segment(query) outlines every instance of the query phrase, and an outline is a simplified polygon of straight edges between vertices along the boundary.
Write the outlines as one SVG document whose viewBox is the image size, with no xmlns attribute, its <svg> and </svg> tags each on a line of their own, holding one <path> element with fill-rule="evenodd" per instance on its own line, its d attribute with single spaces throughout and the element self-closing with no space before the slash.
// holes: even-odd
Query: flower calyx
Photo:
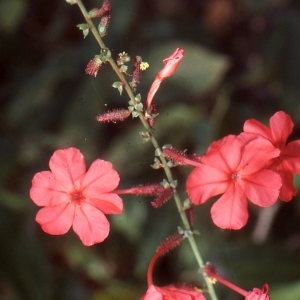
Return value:
<svg viewBox="0 0 300 300">
<path fill-rule="evenodd" d="M 83 23 L 81 24 L 77 24 L 79 25 L 75 26 L 79 28 L 79 30 L 82 30 L 84 38 L 86 38 L 87 34 L 88 36 L 89 30 L 91 27 L 89 24 Z M 71 3 L 74 4 L 76 3 Z"/>
<path fill-rule="evenodd" d="M 109 49 L 107 48 L 103 48 L 102 47 L 101 52 L 99 55 L 95 55 L 93 59 L 89 61 L 89 62 L 85 70 L 86 74 L 91 75 L 95 77 L 97 76 L 99 70 L 103 63 L 107 62 L 111 56 L 111 53 Z"/>
<path fill-rule="evenodd" d="M 154 160 L 154 164 L 150 165 L 153 169 L 157 169 L 164 168 L 164 166 L 159 159 L 155 157 Z"/>
<path fill-rule="evenodd" d="M 177 180 L 175 180 L 171 183 L 169 183 L 166 179 L 162 179 L 164 180 L 160 183 L 161 185 L 164 189 L 162 192 L 157 195 L 156 199 L 152 202 L 151 203 L 154 208 L 156 208 L 160 207 L 165 204 L 168 200 L 172 198 L 174 189 L 176 188 L 177 184 Z"/>
<path fill-rule="evenodd" d="M 193 155 L 191 158 L 189 157 L 185 154 L 186 150 L 182 151 L 179 150 L 168 144 L 169 145 L 164 145 L 162 148 L 162 152 L 165 157 L 166 158 L 167 158 L 172 166 L 179 166 L 177 165 L 184 166 L 195 166 L 199 165 L 199 161 L 195 160 Z"/>
<path fill-rule="evenodd" d="M 114 109 L 110 111 L 104 113 L 97 116 L 96 119 L 99 123 L 111 122 L 115 123 L 119 121 L 123 121 L 128 117 L 129 117 L 131 113 L 129 110 L 120 108 L 122 109 Z"/>
<path fill-rule="evenodd" d="M 72 5 L 77 4 L 77 1 L 75 0 L 66 0 L 66 2 Z"/>
<path fill-rule="evenodd" d="M 142 138 L 142 142 L 144 143 L 148 142 L 151 138 L 149 133 L 147 132 L 139 132 L 140 137 Z"/>
<path fill-rule="evenodd" d="M 120 94 L 120 97 L 123 91 L 123 89 L 124 83 L 119 81 L 117 81 L 113 83 L 112 86 L 114 88 L 118 89 L 118 90 Z"/>
<path fill-rule="evenodd" d="M 193 229 L 195 222 L 196 216 L 194 207 L 190 200 L 188 198 L 184 200 L 183 205 L 183 209 L 186 215 L 190 225 Z"/>
</svg>

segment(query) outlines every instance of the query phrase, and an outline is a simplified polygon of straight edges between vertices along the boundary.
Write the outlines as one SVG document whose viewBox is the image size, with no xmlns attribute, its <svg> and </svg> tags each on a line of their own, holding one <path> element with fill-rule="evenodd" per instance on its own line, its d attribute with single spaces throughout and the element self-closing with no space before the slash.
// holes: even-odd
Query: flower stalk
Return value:
<svg viewBox="0 0 300 300">
<path fill-rule="evenodd" d="M 170 183 L 174 181 L 173 176 L 169 167 L 168 166 L 167 161 L 162 152 L 159 144 L 154 135 L 153 131 L 144 116 L 143 111 L 136 111 L 141 122 L 148 133 L 150 139 L 154 147 L 156 152 L 164 168 L 165 173 L 168 181 Z M 91 31 L 99 45 L 101 49 L 107 49 L 107 48 L 96 28 L 87 11 L 81 0 L 76 0 L 77 4 L 83 15 Z M 131 101 L 135 102 L 135 96 L 129 84 L 124 75 L 120 70 L 113 58 L 109 57 L 106 61 L 110 64 L 112 68 L 119 78 L 123 85 L 123 86 Z M 186 232 L 192 232 L 188 219 L 183 209 L 182 202 L 176 189 L 174 189 L 173 194 L 175 202 Z M 196 259 L 198 265 L 201 270 L 204 266 L 204 262 L 202 258 L 197 245 L 193 234 L 188 234 L 187 236 L 192 250 Z M 204 277 L 207 287 L 209 293 L 212 300 L 218 300 L 212 284 L 208 278 Z"/>
</svg>

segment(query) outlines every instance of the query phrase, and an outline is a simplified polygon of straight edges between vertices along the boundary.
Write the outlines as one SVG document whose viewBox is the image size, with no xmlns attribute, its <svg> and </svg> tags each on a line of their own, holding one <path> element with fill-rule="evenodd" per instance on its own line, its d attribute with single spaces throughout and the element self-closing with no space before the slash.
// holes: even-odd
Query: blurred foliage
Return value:
<svg viewBox="0 0 300 300">
<path fill-rule="evenodd" d="M 82 23 L 83 19 L 77 7 L 68 5 L 64 0 L 41 1 L 37 0 L 1 0 L 0 5 L 0 95 L 1 99 L 0 122 L 0 300 L 139 299 L 146 289 L 146 273 L 149 262 L 156 248 L 165 237 L 176 231 L 180 221 L 173 201 L 158 210 L 152 209 L 149 198 L 124 196 L 124 215 L 110 216 L 111 228 L 110 236 L 101 244 L 86 249 L 72 231 L 64 236 L 50 236 L 44 233 L 34 219 L 38 209 L 29 198 L 30 181 L 36 172 L 47 169 L 50 156 L 57 148 L 77 147 L 84 153 L 88 166 L 95 158 L 110 160 L 121 177 L 120 189 L 143 183 L 163 181 L 163 171 L 150 169 L 155 151 L 150 144 L 143 144 L 137 132 L 144 130 L 136 119 L 116 124 L 98 124 L 95 120 L 96 115 L 112 108 L 127 107 L 128 98 L 110 87 L 117 78 L 108 65 L 102 66 L 96 79 L 84 74 L 85 65 L 100 51 L 91 34 L 84 40 L 76 25 Z M 241 132 L 244 120 L 255 118 L 267 124 L 271 115 L 278 110 L 284 110 L 291 115 L 295 123 L 292 139 L 300 139 L 300 6 L 298 1 L 222 0 L 111 0 L 113 10 L 111 22 L 105 41 L 114 56 L 124 51 L 134 57 L 139 54 L 151 67 L 144 73 L 138 90 L 144 99 L 156 74 L 163 66 L 162 60 L 179 47 L 185 48 L 185 57 L 176 73 L 162 84 L 155 98 L 159 115 L 156 125 L 155 133 L 161 145 L 170 144 L 189 153 L 203 153 L 212 141 L 227 134 Z M 201 232 L 198 241 L 205 259 L 217 265 L 220 275 L 248 290 L 268 282 L 272 299 L 298 300 L 300 296 L 300 199 L 298 195 L 289 203 L 281 203 L 266 219 L 262 209 L 250 205 L 250 217 L 247 226 L 238 232 L 220 230 L 213 225 L 210 216 L 212 200 L 196 209 L 197 217 L 195 228 Z M 158 284 L 168 284 L 174 282 L 193 282 L 199 286 L 203 283 L 188 245 L 185 241 L 180 248 L 159 259 L 156 266 L 154 281 Z M 179 183 L 179 193 L 185 198 L 184 180 L 192 168 L 178 168 L 173 171 Z M 216 284 L 220 299 L 241 299 L 241 297 Z M 85 0 L 87 10 L 103 5 L 101 0 Z M 300 181 L 297 175 L 294 183 L 300 189 Z M 257 240 L 254 232 L 260 232 L 263 238 Z"/>
</svg>

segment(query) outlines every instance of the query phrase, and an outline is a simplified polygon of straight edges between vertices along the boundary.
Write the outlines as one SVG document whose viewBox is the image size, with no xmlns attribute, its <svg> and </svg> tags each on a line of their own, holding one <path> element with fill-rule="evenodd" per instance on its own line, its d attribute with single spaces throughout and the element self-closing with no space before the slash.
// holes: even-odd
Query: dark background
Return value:
<svg viewBox="0 0 300 300">
<path fill-rule="evenodd" d="M 150 143 L 143 144 L 138 133 L 143 130 L 137 119 L 129 119 L 122 123 L 99 124 L 95 120 L 96 115 L 112 108 L 127 107 L 128 98 L 124 92 L 122 96 L 110 86 L 118 79 L 108 65 L 102 66 L 96 78 L 85 74 L 86 64 L 100 51 L 91 33 L 85 38 L 75 25 L 85 22 L 78 8 L 62 0 L 1 0 L 0 5 L 0 211 L 0 299 L 8 300 L 71 299 L 139 299 L 146 291 L 146 273 L 149 262 L 157 246 L 181 224 L 173 200 L 158 210 L 151 207 L 151 198 L 124 196 L 124 214 L 110 217 L 111 227 L 110 235 L 103 243 L 90 247 L 84 247 L 72 230 L 65 236 L 51 236 L 43 232 L 34 219 L 38 209 L 28 196 L 32 178 L 36 172 L 48 169 L 49 159 L 55 150 L 72 146 L 81 150 L 89 165 L 96 157 L 111 161 L 121 177 L 120 188 L 127 188 L 141 183 L 160 182 L 164 177 L 162 170 L 153 170 L 150 166 L 153 162 L 154 151 Z M 231 133 L 240 134 L 245 119 L 255 118 L 267 124 L 270 117 L 280 109 L 290 114 L 296 125 L 291 140 L 300 139 L 300 6 L 298 1 L 278 0 L 112 0 L 112 16 L 108 34 L 104 39 L 114 58 L 123 50 L 133 57 L 139 55 L 151 65 L 144 73 L 138 90 L 144 99 L 156 74 L 163 66 L 162 60 L 167 57 L 178 47 L 185 49 L 185 57 L 175 75 L 164 81 L 155 98 L 159 115 L 156 125 L 155 133 L 161 145 L 170 144 L 189 153 L 203 153 L 212 141 Z M 195 227 L 201 234 L 197 239 L 204 259 L 216 265 L 221 276 L 247 290 L 269 283 L 272 300 L 286 299 L 295 300 L 300 299 L 300 199 L 297 195 L 290 203 L 279 203 L 269 209 L 261 209 L 249 204 L 250 217 L 247 225 L 240 231 L 221 230 L 212 224 L 209 211 L 213 201 L 196 208 L 197 218 Z M 180 282 L 191 282 L 201 287 L 203 282 L 188 244 L 184 242 L 180 247 L 157 261 L 153 280 L 159 286 Z M 180 194 L 185 199 L 185 180 L 192 168 L 177 168 L 174 172 Z M 217 283 L 219 299 L 238 300 L 242 297 Z M 84 1 L 88 10 L 102 5 L 102 1 Z M 300 187 L 300 179 L 295 177 L 295 186 Z"/>
</svg>

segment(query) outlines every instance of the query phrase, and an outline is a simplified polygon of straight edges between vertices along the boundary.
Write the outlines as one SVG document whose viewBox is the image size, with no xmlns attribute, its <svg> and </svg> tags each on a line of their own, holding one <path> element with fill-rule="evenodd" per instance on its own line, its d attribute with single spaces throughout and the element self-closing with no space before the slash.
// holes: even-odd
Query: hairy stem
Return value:
<svg viewBox="0 0 300 300">
<path fill-rule="evenodd" d="M 187 235 L 190 245 L 195 257 L 198 264 L 201 269 L 204 267 L 204 262 L 201 256 L 189 223 L 189 222 L 183 209 L 182 202 L 175 188 L 173 193 L 179 214 L 183 223 L 184 228 L 188 234 Z M 91 19 L 89 18 L 88 13 L 83 4 L 81 0 L 77 0 L 77 3 L 84 17 L 101 49 L 108 49 L 104 43 Z M 135 97 L 128 82 L 125 77 L 120 71 L 117 65 L 113 59 L 109 57 L 108 61 L 122 83 L 130 99 L 134 101 Z M 150 139 L 156 151 L 156 153 L 161 153 L 160 148 L 161 149 L 154 135 L 153 131 L 144 117 L 143 113 L 139 112 L 139 116 L 140 120 L 147 131 L 150 137 Z M 167 164 L 165 157 L 161 154 L 157 155 L 164 167 L 164 170 L 167 178 L 170 183 L 174 181 L 171 171 Z M 217 297 L 213 287 L 209 279 L 205 275 L 204 277 L 208 290 L 212 300 L 217 300 Z"/>
</svg>

